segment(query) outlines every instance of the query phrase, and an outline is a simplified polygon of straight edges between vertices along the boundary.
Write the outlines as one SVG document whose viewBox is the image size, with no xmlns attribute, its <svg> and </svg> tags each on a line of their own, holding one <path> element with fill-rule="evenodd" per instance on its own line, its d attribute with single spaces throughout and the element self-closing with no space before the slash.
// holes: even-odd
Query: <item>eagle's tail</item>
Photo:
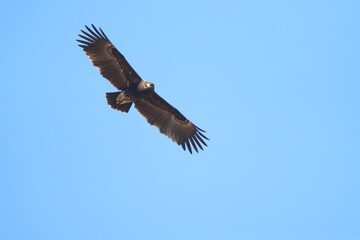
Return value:
<svg viewBox="0 0 360 240">
<path fill-rule="evenodd" d="M 123 104 L 119 104 L 117 98 L 119 96 L 120 92 L 115 92 L 111 93 L 106 93 L 107 102 L 112 108 L 120 111 L 123 112 L 127 113 L 129 110 L 132 104 L 132 102 L 128 102 Z"/>
</svg>

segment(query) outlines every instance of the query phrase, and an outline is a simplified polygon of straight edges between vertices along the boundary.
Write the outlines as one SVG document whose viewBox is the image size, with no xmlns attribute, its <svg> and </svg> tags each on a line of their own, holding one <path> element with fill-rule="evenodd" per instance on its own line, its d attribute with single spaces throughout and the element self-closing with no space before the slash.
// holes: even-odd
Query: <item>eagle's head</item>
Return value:
<svg viewBox="0 0 360 240">
<path fill-rule="evenodd" d="M 149 82 L 147 82 L 143 80 L 143 81 L 140 82 L 138 86 L 138 90 L 141 91 L 154 91 L 154 89 L 155 87 L 153 83 Z"/>
</svg>

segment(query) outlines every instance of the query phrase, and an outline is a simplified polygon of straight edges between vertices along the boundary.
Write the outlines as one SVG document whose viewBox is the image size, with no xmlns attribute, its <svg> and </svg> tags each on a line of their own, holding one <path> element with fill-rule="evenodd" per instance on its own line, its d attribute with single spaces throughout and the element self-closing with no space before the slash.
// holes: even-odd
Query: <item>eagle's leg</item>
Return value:
<svg viewBox="0 0 360 240">
<path fill-rule="evenodd" d="M 133 102 L 132 98 L 129 96 L 127 90 L 123 90 L 125 91 L 120 92 L 116 98 L 117 103 L 119 104 L 123 104 Z"/>
<path fill-rule="evenodd" d="M 133 102 L 131 98 L 131 97 L 128 96 L 126 90 L 121 92 L 106 93 L 107 103 L 114 109 L 124 112 L 128 112 Z"/>
</svg>

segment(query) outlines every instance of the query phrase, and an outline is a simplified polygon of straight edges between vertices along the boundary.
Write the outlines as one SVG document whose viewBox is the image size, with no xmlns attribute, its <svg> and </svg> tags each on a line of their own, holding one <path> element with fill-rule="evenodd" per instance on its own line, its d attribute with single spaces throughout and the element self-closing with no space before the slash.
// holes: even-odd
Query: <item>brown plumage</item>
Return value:
<svg viewBox="0 0 360 240">
<path fill-rule="evenodd" d="M 120 92 L 106 93 L 107 103 L 114 109 L 127 113 L 134 102 L 135 108 L 147 119 L 148 123 L 157 127 L 161 133 L 166 135 L 184 149 L 192 153 L 192 147 L 197 153 L 199 148 L 203 151 L 203 145 L 207 146 L 204 139 L 209 140 L 203 133 L 205 131 L 194 125 L 175 108 L 168 103 L 154 91 L 154 84 L 143 80 L 130 65 L 125 58 L 115 47 L 100 28 L 98 29 L 92 24 L 92 28 L 85 26 L 88 32 L 81 30 L 84 35 L 79 35 L 83 40 L 76 40 L 81 43 L 80 45 L 93 63 L 94 66 L 98 67 L 102 76 L 110 81 Z"/>
</svg>

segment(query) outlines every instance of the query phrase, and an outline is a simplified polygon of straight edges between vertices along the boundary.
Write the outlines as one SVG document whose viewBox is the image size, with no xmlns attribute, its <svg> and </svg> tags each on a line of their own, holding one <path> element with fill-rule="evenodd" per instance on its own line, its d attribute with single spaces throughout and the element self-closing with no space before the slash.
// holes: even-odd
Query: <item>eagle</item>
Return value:
<svg viewBox="0 0 360 240">
<path fill-rule="evenodd" d="M 155 87 L 153 83 L 145 81 L 138 75 L 125 58 L 110 41 L 101 28 L 97 28 L 92 24 L 92 29 L 85 25 L 87 31 L 81 30 L 82 34 L 77 35 L 82 39 L 78 39 L 79 45 L 92 62 L 95 67 L 99 68 L 100 74 L 109 81 L 115 87 L 121 91 L 106 93 L 107 104 L 112 108 L 128 114 L 133 103 L 140 114 L 147 119 L 148 123 L 157 127 L 161 133 L 167 136 L 173 141 L 182 146 L 184 151 L 188 150 L 192 155 L 192 148 L 198 153 L 198 148 L 203 150 L 203 146 L 207 146 L 205 139 L 210 140 L 204 135 L 205 131 L 198 127 L 190 121 L 174 107 L 167 102 L 155 92 Z"/>
</svg>

